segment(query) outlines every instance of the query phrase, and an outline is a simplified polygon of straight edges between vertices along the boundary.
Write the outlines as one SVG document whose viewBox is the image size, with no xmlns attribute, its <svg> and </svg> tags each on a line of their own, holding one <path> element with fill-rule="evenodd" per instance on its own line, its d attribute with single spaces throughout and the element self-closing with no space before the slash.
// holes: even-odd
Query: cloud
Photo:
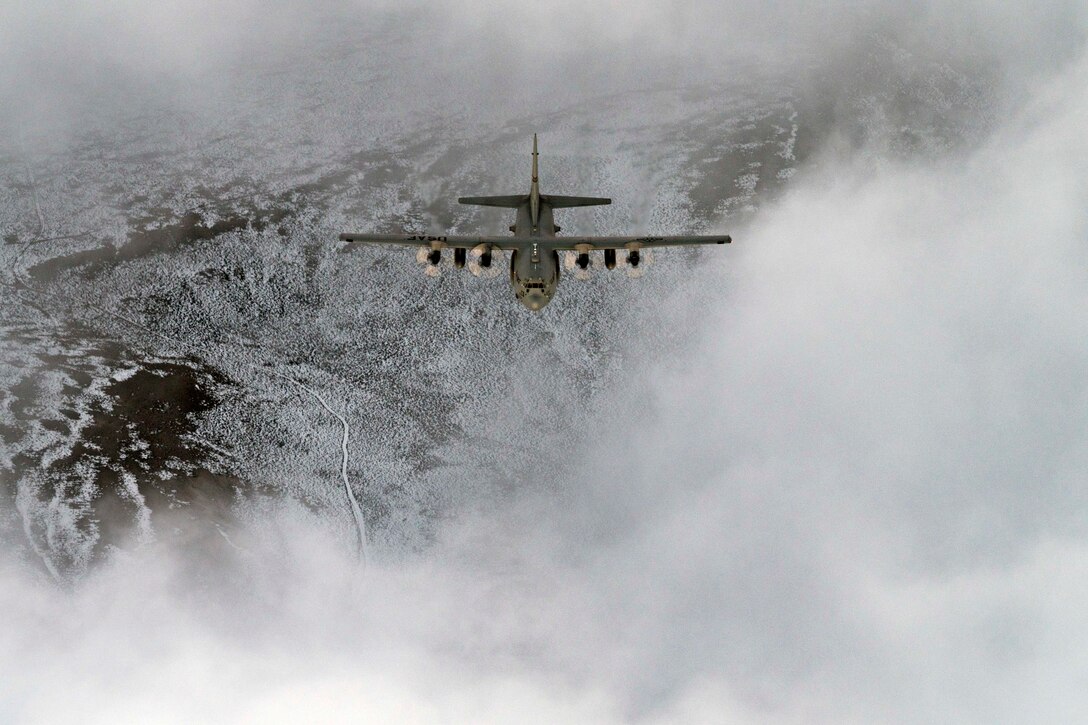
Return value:
<svg viewBox="0 0 1088 725">
<path fill-rule="evenodd" d="M 822 71 L 841 77 L 840 63 L 856 66 L 859 52 L 870 47 L 874 36 L 895 39 L 890 54 L 906 48 L 919 56 L 993 75 L 1002 83 L 1018 89 L 1070 59 L 1083 42 L 1088 15 L 1082 2 L 1051 3 L 1044 8 L 1023 8 L 981 0 L 969 3 L 934 0 L 908 10 L 890 1 L 814 3 L 802 0 L 776 2 L 691 0 L 665 5 L 644 0 L 634 2 L 468 3 L 434 0 L 394 3 L 383 0 L 322 0 L 316 3 L 188 0 L 163 6 L 124 0 L 109 0 L 82 7 L 46 0 L 32 4 L 11 4 L 0 11 L 0 129 L 11 151 L 68 142 L 87 132 L 158 113 L 184 116 L 188 125 L 234 118 L 238 98 L 275 89 L 282 101 L 278 114 L 303 103 L 307 81 L 300 77 L 284 88 L 274 82 L 285 71 L 312 67 L 317 82 L 327 53 L 369 55 L 374 37 L 397 38 L 406 52 L 380 68 L 399 77 L 401 90 L 434 99 L 437 110 L 460 99 L 489 106 L 513 94 L 540 112 L 573 92 L 628 87 L 642 83 L 733 78 L 771 67 L 789 76 Z M 360 94 L 375 82 L 373 63 L 362 61 L 357 68 Z M 847 89 L 821 84 L 818 93 Z"/>
<path fill-rule="evenodd" d="M 592 467 L 571 485 L 571 498 L 539 521 L 558 521 L 556 539 L 592 544 L 578 555 L 588 587 L 573 598 L 595 613 L 595 651 L 618 656 L 599 668 L 653 702 L 708 673 L 746 695 L 745 704 L 768 703 L 768 716 L 797 715 L 804 721 L 933 720 L 953 710 L 969 720 L 1031 719 L 1034 706 L 1059 720 L 1083 705 L 1071 680 L 1080 656 L 1050 632 L 1084 633 L 1054 591 L 1079 591 L 1085 586 L 1084 471 L 1088 414 L 1088 322 L 1077 313 L 1088 301 L 1086 182 L 1088 150 L 1079 130 L 1088 102 L 1084 58 L 1039 91 L 1023 112 L 967 159 L 816 168 L 783 202 L 738 233 L 731 260 L 691 283 L 694 290 L 733 280 L 693 354 L 629 373 L 646 393 L 636 412 L 598 425 L 617 436 L 593 441 Z M 1057 679 L 1044 683 L 1023 674 L 1045 670 Z"/>
</svg>

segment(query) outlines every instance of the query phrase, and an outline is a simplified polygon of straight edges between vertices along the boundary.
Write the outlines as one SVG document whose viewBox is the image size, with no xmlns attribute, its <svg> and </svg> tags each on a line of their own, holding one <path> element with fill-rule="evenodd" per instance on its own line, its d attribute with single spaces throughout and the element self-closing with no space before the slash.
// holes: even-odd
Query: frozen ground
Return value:
<svg viewBox="0 0 1088 725">
<path fill-rule="evenodd" d="M 374 556 L 391 560 L 426 548 L 436 521 L 487 506 L 513 488 L 544 487 L 574 460 L 565 454 L 593 423 L 604 389 L 641 384 L 624 373 L 630 356 L 666 357 L 687 344 L 693 319 L 670 319 L 670 295 L 695 295 L 686 315 L 729 302 L 729 251 L 660 253 L 648 277 L 632 281 L 618 273 L 565 281 L 554 304 L 535 317 L 515 304 L 504 278 L 481 280 L 449 269 L 437 280 L 425 277 L 404 250 L 349 249 L 335 240 L 339 230 L 501 230 L 509 221 L 500 213 L 456 206 L 458 194 L 514 192 L 526 185 L 529 134 L 542 134 L 542 178 L 547 191 L 611 195 L 613 206 L 565 214 L 560 223 L 571 233 L 677 233 L 729 228 L 743 245 L 745 226 L 761 205 L 779 196 L 845 112 L 859 149 L 878 140 L 907 154 L 954 148 L 965 140 L 948 109 L 974 113 L 986 103 L 984 88 L 944 67 L 885 57 L 887 45 L 877 40 L 870 52 L 882 62 L 850 92 L 830 100 L 806 88 L 816 75 L 796 78 L 767 67 L 737 67 L 708 80 L 680 83 L 668 73 L 599 89 L 574 87 L 530 115 L 510 115 L 518 99 L 490 99 L 481 109 L 391 72 L 390 52 L 410 66 L 414 51 L 388 33 L 373 33 L 366 41 L 284 59 L 224 97 L 203 100 L 216 112 L 160 110 L 94 116 L 59 149 L 12 145 L 0 159 L 4 330 L 2 436 L 4 538 L 58 578 L 77 576 L 96 560 L 163 535 L 157 508 L 188 510 L 193 528 L 224 538 L 237 508 L 260 496 L 290 496 L 319 511 L 349 544 L 358 534 L 347 493 L 356 495 Z M 711 288 L 680 288 L 677 283 L 705 264 L 718 270 Z"/>
</svg>

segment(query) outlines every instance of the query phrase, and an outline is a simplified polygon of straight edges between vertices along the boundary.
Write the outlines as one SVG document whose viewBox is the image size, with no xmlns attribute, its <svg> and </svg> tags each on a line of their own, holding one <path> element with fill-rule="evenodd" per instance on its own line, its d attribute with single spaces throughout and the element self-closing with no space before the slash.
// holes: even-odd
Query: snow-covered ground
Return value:
<svg viewBox="0 0 1088 725">
<path fill-rule="evenodd" d="M 351 431 L 347 469 L 379 558 L 426 547 L 434 521 L 486 503 L 508 488 L 548 485 L 537 472 L 573 465 L 563 453 L 591 422 L 602 390 L 634 384 L 624 373 L 629 356 L 662 356 L 688 343 L 692 320 L 668 318 L 670 296 L 693 295 L 704 305 L 720 304 L 722 289 L 679 289 L 690 270 L 728 252 L 682 251 L 659 254 L 649 276 L 631 281 L 620 272 L 564 281 L 558 298 L 542 315 L 529 315 L 514 303 L 504 277 L 486 281 L 447 269 L 440 279 L 426 278 L 404 250 L 350 249 L 335 240 L 340 230 L 501 230 L 509 221 L 501 212 L 456 206 L 458 194 L 514 192 L 527 184 L 529 134 L 541 134 L 544 189 L 612 196 L 613 206 L 566 213 L 560 221 L 569 233 L 674 233 L 743 229 L 761 205 L 778 197 L 829 129 L 828 110 L 784 71 L 742 66 L 683 86 L 668 78 L 625 78 L 622 87 L 574 89 L 536 113 L 515 116 L 500 101 L 478 110 L 440 94 L 417 76 L 390 74 L 389 52 L 409 66 L 421 61 L 392 34 L 375 32 L 364 43 L 281 59 L 269 72 L 251 77 L 213 112 L 156 109 L 104 118 L 57 150 L 9 151 L 2 163 L 5 289 L 4 474 L 19 515 L 8 513 L 9 537 L 37 553 L 51 570 L 76 574 L 115 545 L 128 546 L 154 534 L 145 501 L 153 488 L 184 504 L 188 479 L 216 476 L 224 501 L 243 502 L 259 490 L 292 496 L 324 511 L 349 540 L 352 515 L 338 478 L 341 415 Z M 930 147 L 963 143 L 952 131 L 920 127 L 956 105 L 972 108 L 985 103 L 985 88 L 905 58 L 882 69 L 911 92 L 918 86 L 935 98 L 913 132 Z M 891 114 L 881 83 L 842 100 L 856 110 L 859 133 Z M 162 408 L 171 437 L 142 431 L 147 405 Z M 404 105 L 437 103 L 443 114 L 404 109 Z M 726 291 L 729 265 L 715 259 Z M 96 502 L 109 496 L 121 501 L 106 511 Z"/>
<path fill-rule="evenodd" d="M 280 127 L 267 118 L 282 89 L 300 85 L 316 69 L 305 65 L 244 97 L 240 118 L 178 137 L 179 120 L 149 114 L 58 154 L 9 157 L 4 165 L 5 269 L 5 477 L 18 506 L 7 511 L 9 538 L 35 552 L 53 573 L 82 571 L 109 542 L 132 546 L 148 522 L 139 491 L 167 486 L 184 499 L 185 479 L 206 468 L 243 495 L 263 486 L 325 508 L 334 522 L 342 518 L 344 490 L 334 484 L 337 414 L 352 420 L 349 464 L 379 549 L 423 545 L 431 517 L 488 493 L 464 491 L 464 480 L 512 486 L 548 449 L 537 436 L 557 433 L 611 365 L 609 344 L 592 318 L 622 320 L 631 291 L 608 280 L 564 288 L 566 301 L 544 320 L 527 319 L 511 302 L 504 280 L 421 276 L 410 255 L 370 250 L 347 252 L 335 238 L 340 229 L 425 229 L 486 223 L 455 207 L 453 198 L 491 184 L 524 185 L 525 134 L 505 130 L 513 120 L 435 129 L 432 121 L 383 126 L 382 91 L 354 73 L 318 92 L 321 111 L 301 127 Z M 640 138 L 622 125 L 622 106 L 639 98 L 609 99 L 608 125 L 578 139 L 591 153 L 562 153 L 574 136 L 564 127 L 585 122 L 575 111 L 536 126 L 555 153 L 545 157 L 551 185 L 613 193 L 620 203 L 605 216 L 572 219 L 568 226 L 615 231 L 640 203 L 651 231 L 681 231 L 691 218 L 680 175 L 692 144 L 659 145 L 690 114 L 712 114 L 713 103 L 677 105 L 673 94 L 646 93 L 646 103 L 668 103 L 672 123 Z M 207 399 L 171 410 L 177 439 L 154 447 L 141 430 L 163 366 L 187 367 L 189 377 L 156 402 L 167 407 L 205 390 Z M 521 389 L 537 408 L 521 425 L 503 428 L 483 412 L 505 404 L 506 391 Z M 564 405 L 539 405 L 539 382 L 517 383 L 525 375 L 555 383 Z M 632 172 L 649 155 L 617 152 L 635 141 L 657 150 L 650 177 Z M 309 129 L 334 123 L 355 131 L 307 143 Z M 718 106 L 717 122 L 724 146 L 733 115 Z M 134 528 L 132 540 L 108 534 L 122 517 Z M 337 407 L 331 414 L 304 392 L 312 388 Z M 371 56 L 339 58 L 350 70 Z M 110 497 L 123 501 L 104 513 L 98 502 Z M 568 394 L 567 376 L 583 377 Z M 530 372 L 537 364 L 551 369 L 542 376 Z M 540 344 L 558 334 L 563 345 Z"/>
</svg>

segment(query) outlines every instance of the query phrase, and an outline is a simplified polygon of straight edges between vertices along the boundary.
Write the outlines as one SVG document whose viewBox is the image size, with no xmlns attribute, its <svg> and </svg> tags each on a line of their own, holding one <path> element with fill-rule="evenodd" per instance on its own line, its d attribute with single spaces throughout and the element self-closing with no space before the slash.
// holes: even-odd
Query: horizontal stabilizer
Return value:
<svg viewBox="0 0 1088 725">
<path fill-rule="evenodd" d="M 561 208 L 579 207 L 611 204 L 611 199 L 607 198 L 553 195 L 541 195 L 541 201 L 554 209 Z"/>
<path fill-rule="evenodd" d="M 462 204 L 509 208 L 518 208 L 523 204 L 527 203 L 529 198 L 527 195 L 509 195 L 505 196 L 494 196 L 462 197 L 458 199 L 458 203 Z"/>
</svg>

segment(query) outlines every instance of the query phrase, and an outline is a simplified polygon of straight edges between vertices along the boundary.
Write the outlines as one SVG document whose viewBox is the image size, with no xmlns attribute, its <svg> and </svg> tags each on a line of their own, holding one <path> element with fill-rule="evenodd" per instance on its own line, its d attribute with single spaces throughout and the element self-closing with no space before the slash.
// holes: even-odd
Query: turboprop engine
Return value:
<svg viewBox="0 0 1088 725">
<path fill-rule="evenodd" d="M 441 275 L 441 270 L 440 265 L 442 257 L 442 252 L 440 247 L 420 247 L 417 253 L 416 258 L 418 263 L 423 266 L 425 274 L 430 277 L 437 277 Z"/>
<path fill-rule="evenodd" d="M 501 257 L 502 251 L 493 248 L 489 245 L 481 244 L 468 251 L 468 269 L 475 277 L 490 278 L 498 276 L 502 271 Z M 496 260 L 496 254 L 500 257 Z"/>
<path fill-rule="evenodd" d="M 626 255 L 621 258 L 620 265 L 624 267 L 628 277 L 635 278 L 643 276 L 647 267 L 653 262 L 653 255 L 651 249 L 640 249 L 636 247 L 634 248 L 629 248 Z"/>
<path fill-rule="evenodd" d="M 568 251 L 563 253 L 563 268 L 567 271 L 572 273 L 576 279 L 583 280 L 589 279 L 591 275 L 590 270 L 594 265 L 594 261 L 588 248 L 584 248 L 576 251 Z"/>
<path fill-rule="evenodd" d="M 643 275 L 647 266 L 654 260 L 651 250 L 633 247 L 625 250 L 621 249 L 622 254 L 618 254 L 616 248 L 607 248 L 601 251 L 600 257 L 590 249 L 582 249 L 564 252 L 563 263 L 563 268 L 577 279 L 586 280 L 591 277 L 591 271 L 602 267 L 608 270 L 613 270 L 617 267 L 623 268 L 629 277 L 636 278 Z"/>
<path fill-rule="evenodd" d="M 453 268 L 458 269 L 467 268 L 475 277 L 492 278 L 502 273 L 502 251 L 484 243 L 474 248 L 452 247 Z M 449 264 L 443 265 L 443 246 L 435 242 L 431 247 L 421 247 L 417 252 L 416 258 L 427 276 L 436 277 L 441 276 L 443 268 Z"/>
</svg>

